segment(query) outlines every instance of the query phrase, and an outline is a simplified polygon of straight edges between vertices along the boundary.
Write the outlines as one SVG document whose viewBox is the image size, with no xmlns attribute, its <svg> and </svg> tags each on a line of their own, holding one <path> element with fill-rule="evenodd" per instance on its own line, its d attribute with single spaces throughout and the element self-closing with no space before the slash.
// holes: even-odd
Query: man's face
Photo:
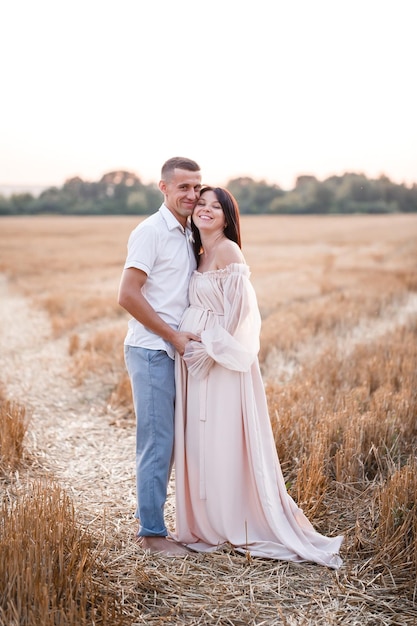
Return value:
<svg viewBox="0 0 417 626">
<path fill-rule="evenodd" d="M 199 197 L 201 186 L 201 173 L 176 168 L 168 181 L 160 181 L 159 186 L 161 191 L 164 195 L 164 200 L 167 207 L 184 227 L 187 219 L 192 213 Z"/>
</svg>

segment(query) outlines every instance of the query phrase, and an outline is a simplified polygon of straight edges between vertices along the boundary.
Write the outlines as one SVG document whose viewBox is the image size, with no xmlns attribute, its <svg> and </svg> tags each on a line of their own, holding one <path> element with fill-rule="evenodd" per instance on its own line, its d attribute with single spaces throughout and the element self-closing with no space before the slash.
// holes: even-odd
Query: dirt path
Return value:
<svg viewBox="0 0 417 626">
<path fill-rule="evenodd" d="M 116 525 L 126 518 L 131 519 L 135 504 L 134 483 L 134 428 L 114 428 L 98 401 L 97 386 L 76 387 L 70 373 L 70 357 L 68 353 L 68 338 L 53 338 L 48 315 L 42 311 L 32 309 L 24 298 L 10 290 L 4 277 L 0 277 L 0 343 L 2 370 L 2 379 L 7 397 L 25 406 L 30 418 L 26 444 L 29 450 L 60 484 L 68 490 L 76 502 L 82 516 L 87 521 L 103 515 L 103 509 L 112 510 L 111 517 Z"/>
</svg>

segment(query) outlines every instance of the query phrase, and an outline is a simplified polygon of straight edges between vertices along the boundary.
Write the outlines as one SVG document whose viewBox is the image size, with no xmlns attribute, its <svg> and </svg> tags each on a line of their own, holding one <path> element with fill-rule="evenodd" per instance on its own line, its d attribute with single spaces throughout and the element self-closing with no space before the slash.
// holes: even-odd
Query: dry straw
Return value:
<svg viewBox="0 0 417 626">
<path fill-rule="evenodd" d="M 28 426 L 28 420 L 25 407 L 19 403 L 7 401 L 0 398 L 0 474 L 6 475 L 19 467 L 23 457 L 24 451 L 23 442 Z"/>
<path fill-rule="evenodd" d="M 136 218 L 3 220 L 0 260 L 14 287 L 32 302 L 48 312 L 52 333 L 41 324 L 38 350 L 47 342 L 48 367 L 33 380 L 41 389 L 19 386 L 23 361 L 18 361 L 9 388 L 22 390 L 1 426 L 2 447 L 3 499 L 0 546 L 4 556 L 0 579 L 14 582 L 2 587 L 2 619 L 6 626 L 51 624 L 242 625 L 330 625 L 409 626 L 417 624 L 416 590 L 417 324 L 417 221 L 415 216 L 336 217 L 243 219 L 245 249 L 263 316 L 261 359 L 275 439 L 289 491 L 301 505 L 317 529 L 328 534 L 344 533 L 344 567 L 336 573 L 314 565 L 273 562 L 237 555 L 231 547 L 214 554 L 171 559 L 140 552 L 133 538 L 132 507 L 127 492 L 134 487 L 128 449 L 133 448 L 134 426 L 130 390 L 123 362 L 122 343 L 127 321 L 115 304 L 127 238 Z M 57 482 L 38 483 L 48 464 L 71 491 L 73 501 Z M 26 414 L 36 411 L 38 440 L 25 439 Z M 67 369 L 62 371 L 51 363 L 58 354 Z M 60 393 L 58 402 L 48 391 L 57 383 Z M 50 439 L 38 433 L 46 428 Z"/>
<path fill-rule="evenodd" d="M 91 535 L 82 529 L 76 520 L 73 506 L 70 499 L 59 486 L 36 483 L 28 484 L 28 490 L 13 501 L 3 501 L 0 513 L 0 579 L 2 583 L 0 606 L 0 623 L 9 626 L 26 625 L 54 626 L 58 625 L 83 626 L 99 624 L 116 625 L 127 624 L 118 613 L 115 595 L 110 593 L 105 580 L 106 571 L 103 562 L 107 553 L 102 545 L 96 546 Z"/>
</svg>

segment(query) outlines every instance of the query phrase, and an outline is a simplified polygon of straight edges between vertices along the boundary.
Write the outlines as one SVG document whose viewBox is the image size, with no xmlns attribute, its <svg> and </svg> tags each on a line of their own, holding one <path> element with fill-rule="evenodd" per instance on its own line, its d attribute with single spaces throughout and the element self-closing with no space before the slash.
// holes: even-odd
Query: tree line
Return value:
<svg viewBox="0 0 417 626">
<path fill-rule="evenodd" d="M 322 181 L 311 175 L 298 176 L 293 190 L 283 190 L 280 186 L 268 184 L 264 181 L 256 181 L 249 177 L 241 177 L 229 180 L 226 186 L 237 199 L 242 214 L 329 214 L 417 212 L 417 183 L 410 186 L 393 183 L 387 176 L 381 176 L 377 179 L 368 179 L 364 174 L 346 173 L 340 176 L 332 176 Z M 82 215 L 147 215 L 155 211 L 162 203 L 162 196 L 156 183 L 144 184 L 135 173 L 124 171 L 114 171 L 105 174 L 98 182 L 85 181 L 78 177 L 68 179 L 61 188 L 50 187 L 37 196 L 27 193 L 14 194 L 9 197 L 0 196 L 0 215 L 26 215 L 49 214 Z"/>
</svg>

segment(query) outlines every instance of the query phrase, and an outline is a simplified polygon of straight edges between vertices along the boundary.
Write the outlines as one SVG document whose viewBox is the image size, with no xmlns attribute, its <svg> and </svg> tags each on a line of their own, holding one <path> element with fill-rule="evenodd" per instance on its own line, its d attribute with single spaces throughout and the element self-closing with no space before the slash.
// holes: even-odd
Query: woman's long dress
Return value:
<svg viewBox="0 0 417 626">
<path fill-rule="evenodd" d="M 197 551 L 212 551 L 227 543 L 254 556 L 299 562 L 310 561 L 337 569 L 342 563 L 338 554 L 343 537 L 326 537 L 318 533 L 287 492 L 278 458 L 269 417 L 265 393 L 258 362 L 260 319 L 255 293 L 249 279 L 249 268 L 244 264 L 234 263 L 221 270 L 193 274 L 190 284 L 190 305 L 183 317 L 180 328 L 201 335 L 201 343 L 191 341 L 183 358 L 176 357 L 176 381 L 177 387 L 175 449 L 176 499 L 176 539 Z"/>
</svg>

